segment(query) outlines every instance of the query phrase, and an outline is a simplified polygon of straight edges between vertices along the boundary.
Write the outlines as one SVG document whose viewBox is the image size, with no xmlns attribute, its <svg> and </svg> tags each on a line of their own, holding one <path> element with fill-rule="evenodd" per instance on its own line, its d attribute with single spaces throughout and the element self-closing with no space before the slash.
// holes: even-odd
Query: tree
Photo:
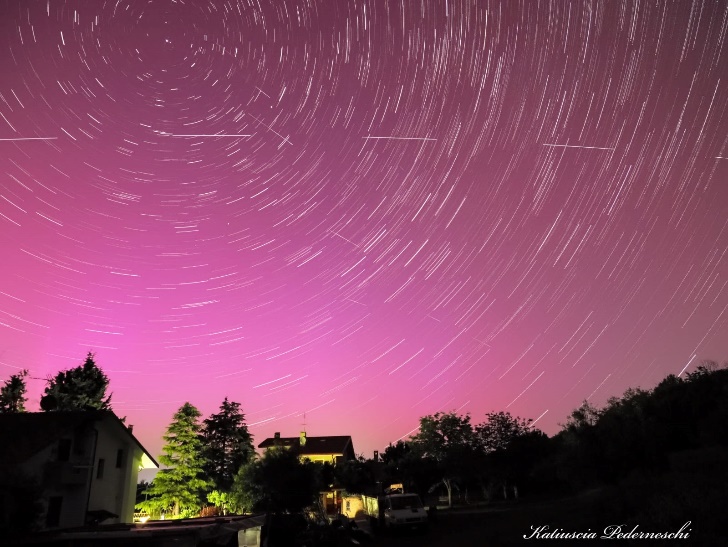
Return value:
<svg viewBox="0 0 728 547">
<path fill-rule="evenodd" d="M 566 424 L 563 424 L 563 428 L 568 431 L 580 432 L 586 430 L 595 426 L 599 420 L 602 411 L 586 400 L 584 400 L 580 406 L 571 413 L 567 420 Z"/>
<path fill-rule="evenodd" d="M 333 468 L 334 481 L 348 492 L 361 494 L 365 492 L 366 488 L 375 483 L 375 478 L 373 461 L 363 459 L 358 459 L 345 461 L 338 464 Z"/>
<path fill-rule="evenodd" d="M 22 370 L 19 374 L 11 375 L 0 390 L 0 413 L 10 413 L 25 412 L 26 394 L 27 388 L 25 379 L 28 375 L 28 370 Z"/>
<path fill-rule="evenodd" d="M 499 450 L 505 450 L 517 438 L 526 434 L 530 431 L 530 425 L 532 420 L 526 420 L 519 417 L 513 417 L 510 413 L 501 411 L 501 412 L 491 412 L 486 414 L 487 421 L 475 427 L 475 431 L 479 443 L 482 449 L 485 453 L 489 453 Z"/>
<path fill-rule="evenodd" d="M 251 462 L 241 468 L 235 478 L 231 496 L 234 503 L 248 511 L 263 511 L 273 513 L 298 512 L 313 503 L 319 490 L 318 465 L 307 460 L 301 462 L 295 452 L 285 449 L 269 449 L 262 458 Z"/>
<path fill-rule="evenodd" d="M 231 512 L 236 514 L 240 509 L 234 502 L 229 492 L 222 492 L 218 490 L 214 490 L 207 494 L 207 501 L 213 505 L 222 515 L 226 515 Z"/>
<path fill-rule="evenodd" d="M 111 395 L 105 395 L 109 384 L 109 380 L 105 373 L 95 364 L 95 353 L 88 352 L 85 362 L 81 365 L 75 368 L 60 372 L 54 377 L 48 380 L 48 384 L 40 401 L 41 408 L 46 411 L 101 410 L 111 410 Z"/>
<path fill-rule="evenodd" d="M 171 508 L 174 517 L 193 513 L 200 507 L 204 492 L 211 484 L 204 478 L 202 450 L 200 435 L 201 426 L 198 420 L 202 413 L 187 401 L 175 414 L 163 438 L 165 442 L 160 462 L 170 468 L 160 470 L 154 479 L 151 486 L 146 492 L 152 498 L 139 504 L 139 507 L 151 513 L 159 509 L 166 510 Z"/>
<path fill-rule="evenodd" d="M 471 474 L 475 453 L 475 448 L 473 444 L 473 431 L 469 415 L 460 416 L 453 412 L 448 413 L 438 413 L 420 418 L 420 425 L 419 432 L 411 438 L 411 446 L 413 455 L 436 462 L 439 471 L 440 479 L 447 490 L 449 507 L 452 507 L 452 490 L 455 483 L 466 479 Z"/>
<path fill-rule="evenodd" d="M 236 473 L 242 466 L 250 461 L 255 453 L 252 436 L 249 432 L 239 403 L 228 401 L 226 396 L 220 407 L 220 411 L 204 420 L 202 439 L 204 446 L 205 471 L 208 478 L 214 483 L 216 490 L 223 492 L 230 492 Z"/>
<path fill-rule="evenodd" d="M 532 420 L 513 416 L 508 412 L 487 412 L 485 422 L 476 426 L 475 430 L 479 452 L 484 456 L 481 468 L 485 472 L 481 478 L 481 487 L 487 486 L 482 480 L 486 475 L 491 487 L 498 487 L 502 490 L 504 499 L 508 497 L 508 488 L 512 489 L 514 497 L 518 497 L 518 483 L 529 474 L 537 459 L 545 453 L 547 440 L 546 436 L 538 430 L 532 429 Z"/>
<path fill-rule="evenodd" d="M 394 445 L 390 443 L 380 456 L 382 461 L 386 464 L 392 464 L 396 466 L 410 451 L 410 447 L 402 440 L 398 440 Z"/>
</svg>

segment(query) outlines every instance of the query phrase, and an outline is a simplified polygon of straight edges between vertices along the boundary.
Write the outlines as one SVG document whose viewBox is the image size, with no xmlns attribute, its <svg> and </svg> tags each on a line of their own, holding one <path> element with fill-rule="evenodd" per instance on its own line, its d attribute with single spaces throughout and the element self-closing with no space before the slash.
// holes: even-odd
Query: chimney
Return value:
<svg viewBox="0 0 728 547">
<path fill-rule="evenodd" d="M 306 433 L 305 431 L 301 431 L 300 433 L 299 442 L 300 446 L 305 446 L 306 442 Z"/>
<path fill-rule="evenodd" d="M 374 454 L 373 459 L 376 463 L 377 462 L 379 461 L 379 454 L 378 450 L 374 450 Z"/>
<path fill-rule="evenodd" d="M 134 426 L 135 425 L 131 424 L 126 427 L 128 427 L 128 431 L 131 433 L 133 433 L 133 430 Z"/>
<path fill-rule="evenodd" d="M 274 438 L 276 439 L 280 439 L 280 432 L 275 432 L 274 434 Z"/>
</svg>

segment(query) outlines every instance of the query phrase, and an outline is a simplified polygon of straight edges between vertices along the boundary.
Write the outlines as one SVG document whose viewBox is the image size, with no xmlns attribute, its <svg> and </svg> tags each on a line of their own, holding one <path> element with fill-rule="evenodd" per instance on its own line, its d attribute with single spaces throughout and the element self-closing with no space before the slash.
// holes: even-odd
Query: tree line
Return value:
<svg viewBox="0 0 728 547">
<path fill-rule="evenodd" d="M 111 395 L 105 395 L 109 385 L 109 380 L 105 373 L 96 365 L 94 353 L 88 352 L 83 364 L 77 367 L 59 372 L 54 376 L 47 379 L 45 389 L 40 401 L 41 411 L 106 410 L 111 410 Z M 26 412 L 28 370 L 23 370 L 11 376 L 0 389 L 0 413 Z"/>
<path fill-rule="evenodd" d="M 439 413 L 421 418 L 419 430 L 406 441 L 388 446 L 381 457 L 387 466 L 387 480 L 400 479 L 408 487 L 426 496 L 436 490 L 438 483 L 452 504 L 453 494 L 460 500 L 516 499 L 520 496 L 572 492 L 605 485 L 614 485 L 638 475 L 658 475 L 675 469 L 681 454 L 696 454 L 701 458 L 728 446 L 728 369 L 713 362 L 704 362 L 682 379 L 674 375 L 667 376 L 652 390 L 630 388 L 620 397 L 611 397 L 601 409 L 586 400 L 571 413 L 556 435 L 549 437 L 533 426 L 532 421 L 514 417 L 506 412 L 490 412 L 482 424 L 472 425 L 470 416 L 452 413 Z"/>
<path fill-rule="evenodd" d="M 173 518 L 199 516 L 208 501 L 222 513 L 239 512 L 245 509 L 237 498 L 231 495 L 239 471 L 254 460 L 255 454 L 252 436 L 249 432 L 239 403 L 224 398 L 218 412 L 200 422 L 201 412 L 187 401 L 178 409 L 163 436 L 164 444 L 160 461 L 166 468 L 160 470 L 151 482 L 140 486 L 137 507 L 156 518 L 165 513 Z"/>
<path fill-rule="evenodd" d="M 238 403 L 229 401 L 226 397 L 218 412 L 201 421 L 201 412 L 187 401 L 179 408 L 163 436 L 165 442 L 160 460 L 167 468 L 160 470 L 151 483 L 140 484 L 138 489 L 137 508 L 158 519 L 164 513 L 166 518 L 180 518 L 256 512 L 275 513 L 296 513 L 314 505 L 318 493 L 329 490 L 332 484 L 340 484 L 350 466 L 313 462 L 300 458 L 295 449 L 270 447 L 261 457 L 255 453 L 252 436 L 249 432 Z"/>
<path fill-rule="evenodd" d="M 443 495 L 449 504 L 518 499 L 522 497 L 562 495 L 597 487 L 612 488 L 613 498 L 608 507 L 616 517 L 647 511 L 678 520 L 690 511 L 708 514 L 727 500 L 711 497 L 711 485 L 718 479 L 728 481 L 725 466 L 728 437 L 728 368 L 706 361 L 682 378 L 670 374 L 651 390 L 630 388 L 620 397 L 612 397 L 601 409 L 587 401 L 571 412 L 558 433 L 550 438 L 529 421 L 505 412 L 488 412 L 483 423 L 473 423 L 471 416 L 446 411 L 422 417 L 416 434 L 388 446 L 377 460 L 362 457 L 334 466 L 301 461 L 292 450 L 270 450 L 258 458 L 239 403 L 224 399 L 218 411 L 202 421 L 200 411 L 188 402 L 179 408 L 163 436 L 165 443 L 160 461 L 165 466 L 150 484 L 142 485 L 137 506 L 155 516 L 163 512 L 176 517 L 242 511 L 295 512 L 314 502 L 316 494 L 334 484 L 352 493 L 363 493 L 377 485 L 402 483 L 407 491 L 420 493 L 425 499 Z M 111 410 L 111 395 L 107 395 L 108 378 L 97 366 L 91 352 L 82 365 L 49 378 L 40 405 L 44 411 L 90 409 Z M 27 370 L 10 377 L 0 389 L 0 412 L 25 412 Z M 674 494 L 682 505 L 664 504 L 664 497 Z M 703 462 L 692 466 L 687 461 Z"/>
</svg>

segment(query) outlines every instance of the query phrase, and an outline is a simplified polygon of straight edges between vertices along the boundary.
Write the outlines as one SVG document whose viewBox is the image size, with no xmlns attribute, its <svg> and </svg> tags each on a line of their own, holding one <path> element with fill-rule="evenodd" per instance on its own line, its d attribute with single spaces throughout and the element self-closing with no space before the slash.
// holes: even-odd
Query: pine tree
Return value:
<svg viewBox="0 0 728 547">
<path fill-rule="evenodd" d="M 12 413 L 25 412 L 26 394 L 27 388 L 25 379 L 28 374 L 28 370 L 23 370 L 19 373 L 11 376 L 0 389 L 0 413 Z"/>
<path fill-rule="evenodd" d="M 220 407 L 220 411 L 204 420 L 204 427 L 202 437 L 204 445 L 205 465 L 206 474 L 214 483 L 216 489 L 222 492 L 229 492 L 232 487 L 234 478 L 240 468 L 251 460 L 255 453 L 252 436 L 249 432 L 239 403 L 230 401 L 226 397 Z"/>
<path fill-rule="evenodd" d="M 147 492 L 151 497 L 148 502 L 137 505 L 151 513 L 156 509 L 165 509 L 172 508 L 173 516 L 178 517 L 183 512 L 188 513 L 195 512 L 201 505 L 205 491 L 211 484 L 204 478 L 202 450 L 203 446 L 200 437 L 201 426 L 197 419 L 202 415 L 196 407 L 187 402 L 176 412 L 163 438 L 165 442 L 160 462 L 169 467 L 158 472 Z"/>
<path fill-rule="evenodd" d="M 44 394 L 41 398 L 40 405 L 43 410 L 48 411 L 97 410 L 111 410 L 111 395 L 105 395 L 109 384 L 109 379 L 101 369 L 95 364 L 95 354 L 88 352 L 85 362 L 81 365 L 75 368 L 60 372 L 54 377 L 49 379 Z"/>
</svg>

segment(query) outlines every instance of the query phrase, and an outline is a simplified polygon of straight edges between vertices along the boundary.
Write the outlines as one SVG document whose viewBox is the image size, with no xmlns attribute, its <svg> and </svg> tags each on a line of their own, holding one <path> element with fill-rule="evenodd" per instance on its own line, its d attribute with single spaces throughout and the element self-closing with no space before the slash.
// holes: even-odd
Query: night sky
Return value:
<svg viewBox="0 0 728 547">
<path fill-rule="evenodd" d="M 226 396 L 241 403 L 257 443 L 276 432 L 296 436 L 305 423 L 309 435 L 353 435 L 355 451 L 366 455 L 414 432 L 420 416 L 441 411 L 470 412 L 476 424 L 490 411 L 508 410 L 552 435 L 584 398 L 599 405 L 633 385 L 652 389 L 664 376 L 692 371 L 703 359 L 728 359 L 728 1 L 658 1 L 232 0 L 5 0 L 0 12 L 0 380 L 28 367 L 31 410 L 37 410 L 44 378 L 82 363 L 89 349 L 111 380 L 112 405 L 155 456 L 173 412 L 187 400 L 209 416 Z"/>
</svg>

